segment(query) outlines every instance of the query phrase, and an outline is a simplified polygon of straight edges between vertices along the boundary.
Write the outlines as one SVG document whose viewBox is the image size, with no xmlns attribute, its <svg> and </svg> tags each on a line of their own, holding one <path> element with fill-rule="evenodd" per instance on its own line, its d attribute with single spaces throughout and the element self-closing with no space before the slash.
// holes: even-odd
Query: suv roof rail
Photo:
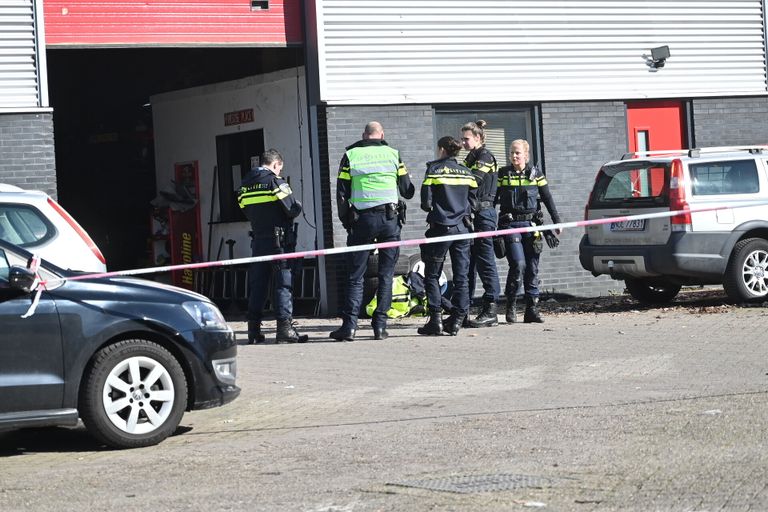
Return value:
<svg viewBox="0 0 768 512">
<path fill-rule="evenodd" d="M 632 158 L 646 157 L 651 156 L 661 156 L 686 155 L 692 158 L 698 157 L 702 154 L 732 152 L 747 151 L 752 154 L 765 152 L 768 153 L 768 145 L 755 145 L 751 146 L 724 146 L 683 149 L 664 150 L 642 151 L 626 153 L 622 156 L 621 160 Z"/>
</svg>

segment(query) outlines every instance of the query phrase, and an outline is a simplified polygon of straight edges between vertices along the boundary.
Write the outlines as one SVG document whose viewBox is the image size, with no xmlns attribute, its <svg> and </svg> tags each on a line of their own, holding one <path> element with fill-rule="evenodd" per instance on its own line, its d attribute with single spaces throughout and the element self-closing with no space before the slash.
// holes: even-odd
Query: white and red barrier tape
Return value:
<svg viewBox="0 0 768 512">
<path fill-rule="evenodd" d="M 109 272 L 76 275 L 47 280 L 36 279 L 36 292 L 29 309 L 22 317 L 27 318 L 34 314 L 42 292 L 48 283 L 99 278 L 150 274 L 187 269 L 198 269 L 302 258 L 316 257 L 387 248 L 404 247 L 448 241 L 452 241 L 548 230 L 556 230 L 632 220 L 672 217 L 685 214 L 757 206 L 767 204 L 752 202 L 740 205 L 707 207 L 626 216 L 622 216 L 562 223 L 515 228 L 428 238 L 416 239 L 315 250 L 205 262 Z"/>
<path fill-rule="evenodd" d="M 622 216 L 562 223 L 470 233 L 428 238 L 415 239 L 305 251 L 195 263 L 87 274 L 59 278 L 39 282 L 40 287 L 44 287 L 49 283 L 61 281 L 123 276 L 132 276 L 188 269 L 199 269 L 292 259 L 326 256 L 379 249 L 414 246 L 448 241 L 452 241 L 548 230 L 556 230 L 632 220 L 672 217 L 685 214 L 757 206 L 757 202 L 742 205 L 707 207 L 626 216 Z"/>
</svg>

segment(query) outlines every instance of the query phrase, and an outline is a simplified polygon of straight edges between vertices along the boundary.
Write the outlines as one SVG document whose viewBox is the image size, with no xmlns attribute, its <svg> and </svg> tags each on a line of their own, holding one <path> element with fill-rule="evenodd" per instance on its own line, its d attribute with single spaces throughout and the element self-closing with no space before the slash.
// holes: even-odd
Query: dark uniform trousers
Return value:
<svg viewBox="0 0 768 512">
<path fill-rule="evenodd" d="M 469 287 L 470 299 L 474 292 L 477 272 L 483 285 L 484 291 L 483 298 L 485 302 L 497 302 L 500 294 L 500 288 L 493 246 L 492 237 L 475 238 L 471 244 L 469 276 Z M 483 208 L 476 213 L 474 219 L 474 232 L 491 231 L 497 230 L 496 212 L 494 208 Z"/>
<path fill-rule="evenodd" d="M 469 308 L 469 290 L 468 285 L 470 240 L 458 240 L 423 245 L 420 250 L 425 266 L 425 289 L 430 312 L 441 312 L 442 295 L 439 284 L 439 277 L 443 269 L 446 254 L 450 252 L 453 287 L 451 301 L 453 312 L 460 317 L 466 316 Z M 467 227 L 462 224 L 454 226 L 433 225 L 426 232 L 427 238 L 468 233 Z"/>
<path fill-rule="evenodd" d="M 505 295 L 509 298 L 525 296 L 530 297 L 539 297 L 538 283 L 538 272 L 540 253 L 535 250 L 533 245 L 535 238 L 532 232 L 526 233 L 518 233 L 504 236 L 504 240 L 509 268 L 505 291 Z M 532 225 L 531 221 L 514 221 L 508 226 L 503 229 L 527 227 Z"/>
<path fill-rule="evenodd" d="M 269 280 L 271 275 L 273 282 L 274 293 L 273 300 L 273 308 L 276 320 L 287 320 L 292 318 L 292 268 L 286 259 L 281 261 L 252 263 L 249 267 L 248 274 L 249 291 L 248 320 L 253 321 L 261 321 L 261 316 L 269 291 Z M 251 242 L 252 256 L 262 256 L 294 251 L 295 246 L 289 246 L 284 249 L 275 247 L 274 234 L 254 234 Z"/>
<path fill-rule="evenodd" d="M 347 244 L 349 246 L 396 241 L 400 241 L 400 227 L 396 215 L 389 219 L 385 207 L 376 207 L 359 211 L 359 217 L 348 233 Z M 357 321 L 363 297 L 363 283 L 369 255 L 368 251 L 356 251 L 348 254 L 347 260 L 349 273 L 347 287 L 347 297 L 342 313 L 344 328 L 357 329 Z M 379 249 L 378 256 L 378 276 L 377 305 L 372 322 L 374 326 L 386 326 L 387 311 L 391 308 L 393 272 L 399 255 L 399 248 Z"/>
</svg>

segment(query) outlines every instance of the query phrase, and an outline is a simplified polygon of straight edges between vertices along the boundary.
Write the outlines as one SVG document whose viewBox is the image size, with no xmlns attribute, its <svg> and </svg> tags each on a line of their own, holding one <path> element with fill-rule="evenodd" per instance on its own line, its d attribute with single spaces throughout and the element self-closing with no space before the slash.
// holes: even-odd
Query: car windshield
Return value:
<svg viewBox="0 0 768 512">
<path fill-rule="evenodd" d="M 670 164 L 662 162 L 653 162 L 633 160 L 603 167 L 597 176 L 589 207 L 600 208 L 611 208 L 646 205 L 651 206 L 668 206 L 668 187 L 670 172 Z"/>
</svg>

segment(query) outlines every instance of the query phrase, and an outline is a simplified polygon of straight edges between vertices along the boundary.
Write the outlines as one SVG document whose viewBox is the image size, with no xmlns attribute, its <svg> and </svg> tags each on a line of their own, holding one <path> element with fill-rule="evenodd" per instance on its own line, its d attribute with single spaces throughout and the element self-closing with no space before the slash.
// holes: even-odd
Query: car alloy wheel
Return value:
<svg viewBox="0 0 768 512">
<path fill-rule="evenodd" d="M 763 299 L 768 295 L 768 241 L 760 238 L 752 238 L 739 241 L 735 246 L 728 265 L 724 281 L 724 288 L 730 298 L 739 302 Z"/>
<path fill-rule="evenodd" d="M 104 386 L 102 397 L 103 406 L 112 424 L 128 434 L 145 434 L 154 430 L 167 421 L 172 411 L 175 397 L 174 392 L 173 381 L 167 369 L 159 362 L 150 358 L 140 356 L 126 359 L 122 361 L 110 371 Z"/>
<path fill-rule="evenodd" d="M 112 447 L 128 448 L 154 445 L 162 441 L 176 430 L 187 405 L 187 384 L 184 372 L 175 357 L 167 350 L 156 343 L 145 340 L 136 339 L 122 341 L 104 348 L 97 353 L 89 366 L 80 396 L 80 413 L 85 424 L 95 437 Z"/>
</svg>

